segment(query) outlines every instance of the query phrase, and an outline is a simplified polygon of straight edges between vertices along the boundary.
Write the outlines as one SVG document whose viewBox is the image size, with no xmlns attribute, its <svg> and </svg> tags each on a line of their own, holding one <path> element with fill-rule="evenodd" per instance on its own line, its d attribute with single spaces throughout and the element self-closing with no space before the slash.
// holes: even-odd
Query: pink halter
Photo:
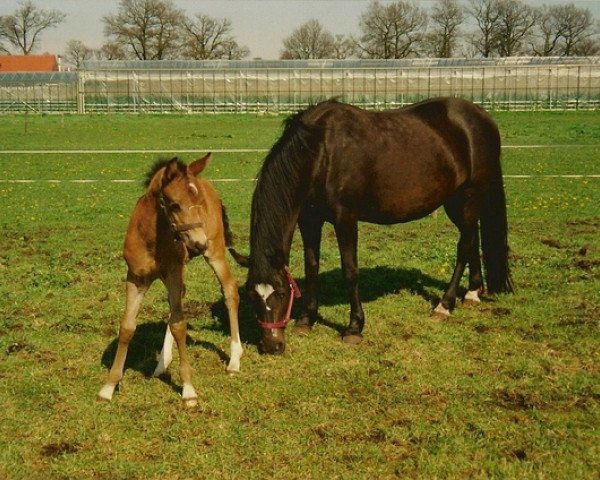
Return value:
<svg viewBox="0 0 600 480">
<path fill-rule="evenodd" d="M 260 324 L 263 329 L 281 329 L 285 328 L 289 321 L 291 317 L 291 312 L 293 304 L 294 299 L 300 297 L 301 293 L 297 284 L 293 278 L 287 266 L 284 267 L 284 268 L 290 288 L 290 296 L 286 313 L 283 319 L 277 322 L 273 322 L 271 323 L 258 320 Z"/>
</svg>

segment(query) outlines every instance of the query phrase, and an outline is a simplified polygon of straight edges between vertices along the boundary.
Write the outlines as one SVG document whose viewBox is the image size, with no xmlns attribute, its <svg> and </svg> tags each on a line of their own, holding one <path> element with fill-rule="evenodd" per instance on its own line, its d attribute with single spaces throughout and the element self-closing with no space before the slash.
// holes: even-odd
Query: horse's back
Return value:
<svg viewBox="0 0 600 480">
<path fill-rule="evenodd" d="M 494 121 L 483 109 L 467 101 L 450 98 L 443 98 L 421 102 L 402 109 L 380 112 L 366 111 L 350 105 L 334 102 L 326 102 L 308 111 L 304 121 L 321 128 L 326 153 L 319 158 L 316 170 L 329 204 L 339 203 L 358 213 L 359 219 L 380 223 L 392 223 L 411 220 L 426 215 L 439 206 L 478 172 L 489 169 L 479 164 L 497 164 L 499 155 L 499 137 Z"/>
</svg>

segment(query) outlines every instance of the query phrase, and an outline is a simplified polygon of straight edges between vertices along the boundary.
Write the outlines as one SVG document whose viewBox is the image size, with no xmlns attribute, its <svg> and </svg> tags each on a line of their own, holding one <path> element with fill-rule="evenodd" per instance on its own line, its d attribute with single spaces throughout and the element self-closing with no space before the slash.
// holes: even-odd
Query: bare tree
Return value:
<svg viewBox="0 0 600 480">
<path fill-rule="evenodd" d="M 334 40 L 334 45 L 333 43 L 334 50 L 333 59 L 345 59 L 350 57 L 354 54 L 355 50 L 355 45 L 351 37 L 341 34 L 336 34 Z"/>
<path fill-rule="evenodd" d="M 44 30 L 55 27 L 64 21 L 66 15 L 58 10 L 46 10 L 36 7 L 31 0 L 27 0 L 19 5 L 16 11 L 11 15 L 0 16 L 0 35 L 22 54 L 27 55 L 31 53 L 37 45 Z"/>
<path fill-rule="evenodd" d="M 296 29 L 288 37 L 283 40 L 283 48 L 280 59 L 314 59 L 333 58 L 336 52 L 335 47 L 335 39 L 333 35 L 324 29 L 319 20 L 313 19 L 307 22 Z"/>
<path fill-rule="evenodd" d="M 592 55 L 598 53 L 598 40 L 593 38 L 594 32 L 594 19 L 589 9 L 579 9 L 573 3 L 564 5 L 544 6 L 539 11 L 539 21 L 537 26 L 536 41 L 532 42 L 532 49 L 535 54 L 541 56 Z"/>
<path fill-rule="evenodd" d="M 172 0 L 121 0 L 118 13 L 103 17 L 105 36 L 113 43 L 121 45 L 126 52 L 131 53 L 133 57 L 141 60 L 160 59 L 169 58 L 176 53 L 180 42 L 181 27 L 185 19 L 183 11 L 175 7 Z"/>
<path fill-rule="evenodd" d="M 427 15 L 424 10 L 409 1 L 401 0 L 383 6 L 378 0 L 373 0 L 368 6 L 366 11 L 360 17 L 361 36 L 356 43 L 360 57 L 371 58 L 395 59 L 418 55 L 424 37 L 424 33 L 427 23 Z"/>
<path fill-rule="evenodd" d="M 221 19 L 215 19 L 203 14 L 196 14 L 195 20 L 187 20 L 184 24 L 184 35 L 182 47 L 182 53 L 185 58 L 198 59 L 240 59 L 249 55 L 249 48 L 239 45 L 231 34 L 232 28 L 231 20 L 225 18 Z"/>
<path fill-rule="evenodd" d="M 521 1 L 523 0 L 499 0 L 498 7 L 499 16 L 496 34 L 497 44 L 497 52 L 502 57 L 509 57 L 521 53 L 524 41 L 532 32 L 538 18 L 536 11 Z"/>
<path fill-rule="evenodd" d="M 457 46 L 460 33 L 459 29 L 465 18 L 465 14 L 463 9 L 459 4 L 457 0 L 439 0 L 433 8 L 430 18 L 430 23 L 432 26 L 426 37 L 427 48 L 430 55 L 440 58 L 448 58 L 452 57 Z"/>
<path fill-rule="evenodd" d="M 67 63 L 73 66 L 78 69 L 81 67 L 83 62 L 92 58 L 94 54 L 94 50 L 86 46 L 82 41 L 78 40 L 71 40 L 67 43 L 67 47 L 64 53 L 63 57 Z"/>
<path fill-rule="evenodd" d="M 497 49 L 498 43 L 498 22 L 501 15 L 498 3 L 498 0 L 470 0 L 470 6 L 468 12 L 473 18 L 478 28 L 470 38 L 470 42 L 479 54 L 485 58 L 491 57 Z"/>
<path fill-rule="evenodd" d="M 124 60 L 128 57 L 122 45 L 118 43 L 114 42 L 106 42 L 99 49 L 94 52 L 96 59 L 101 60 Z"/>
</svg>

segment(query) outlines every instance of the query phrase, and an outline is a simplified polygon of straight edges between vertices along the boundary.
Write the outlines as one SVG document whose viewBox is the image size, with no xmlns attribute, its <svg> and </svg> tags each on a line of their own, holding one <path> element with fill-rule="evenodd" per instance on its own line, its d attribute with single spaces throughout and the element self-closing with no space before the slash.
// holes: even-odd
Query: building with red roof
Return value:
<svg viewBox="0 0 600 480">
<path fill-rule="evenodd" d="M 7 55 L 5 56 L 0 56 L 0 73 L 11 72 L 51 72 L 59 70 L 59 65 L 57 57 L 54 55 Z"/>
</svg>

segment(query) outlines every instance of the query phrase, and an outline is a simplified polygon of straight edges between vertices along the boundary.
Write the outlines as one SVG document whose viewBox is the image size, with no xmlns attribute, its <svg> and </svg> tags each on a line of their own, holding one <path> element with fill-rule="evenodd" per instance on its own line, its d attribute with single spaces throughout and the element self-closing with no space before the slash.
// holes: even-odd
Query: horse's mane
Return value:
<svg viewBox="0 0 600 480">
<path fill-rule="evenodd" d="M 253 197 L 251 215 L 251 248 L 272 255 L 277 253 L 272 248 L 279 248 L 284 228 L 288 225 L 294 210 L 298 207 L 302 195 L 308 192 L 313 160 L 318 154 L 322 128 L 307 121 L 307 117 L 317 108 L 333 101 L 327 101 L 310 107 L 292 115 L 285 120 L 282 134 L 269 151 L 257 177 L 257 184 Z M 263 278 L 268 275 L 267 264 L 252 262 L 256 270 L 250 274 Z"/>
<path fill-rule="evenodd" d="M 149 187 L 155 175 L 171 161 L 176 160 L 179 171 L 185 174 L 187 170 L 187 165 L 181 160 L 177 157 L 173 157 L 167 159 L 163 158 L 156 160 L 146 174 L 143 181 L 143 185 L 145 188 Z"/>
</svg>

